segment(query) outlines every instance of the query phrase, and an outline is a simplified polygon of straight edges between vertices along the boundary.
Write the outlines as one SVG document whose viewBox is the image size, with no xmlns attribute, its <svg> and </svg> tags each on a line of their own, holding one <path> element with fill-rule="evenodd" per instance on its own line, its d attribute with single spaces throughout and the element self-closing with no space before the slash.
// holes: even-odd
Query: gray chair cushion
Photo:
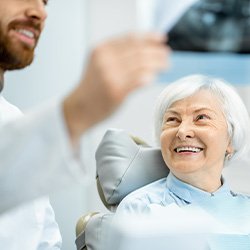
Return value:
<svg viewBox="0 0 250 250">
<path fill-rule="evenodd" d="M 163 159 L 159 148 L 146 147 L 141 145 L 137 145 L 130 135 L 123 130 L 115 129 L 109 129 L 105 134 L 96 152 L 97 177 L 99 178 L 100 185 L 107 203 L 111 205 L 119 204 L 124 197 L 131 192 L 145 185 L 164 177 L 168 175 L 169 171 Z"/>
<path fill-rule="evenodd" d="M 81 230 L 81 232 L 78 232 L 77 237 L 75 241 L 77 248 L 77 250 L 99 250 L 104 249 L 104 245 L 108 244 L 107 243 L 106 241 L 107 239 L 109 230 L 112 220 L 114 214 L 112 213 L 96 213 L 91 215 L 87 214 L 87 215 L 80 218 L 78 222 L 82 223 L 81 221 L 83 220 L 87 222 Z"/>
<path fill-rule="evenodd" d="M 106 243 L 107 237 L 113 216 L 113 214 L 107 214 L 101 213 L 92 217 L 88 223 L 85 233 L 85 242 L 87 249 L 88 250 L 107 249 L 103 247 Z"/>
</svg>

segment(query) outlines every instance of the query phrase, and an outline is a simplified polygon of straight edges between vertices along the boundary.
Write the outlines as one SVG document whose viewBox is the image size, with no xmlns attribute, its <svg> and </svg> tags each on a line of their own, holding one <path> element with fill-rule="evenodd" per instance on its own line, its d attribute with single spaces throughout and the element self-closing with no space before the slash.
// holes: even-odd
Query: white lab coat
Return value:
<svg viewBox="0 0 250 250">
<path fill-rule="evenodd" d="M 61 188 L 78 179 L 81 181 L 87 176 L 70 143 L 65 125 L 60 102 L 56 102 L 50 103 L 36 111 L 15 119 L 9 114 L 13 113 L 18 114 L 18 110 L 7 102 L 1 97 L 0 102 L 1 116 L 2 122 L 11 119 L 13 120 L 0 127 L 0 195 L 1 199 L 0 206 L 0 214 L 20 204 L 37 198 L 46 194 L 52 190 Z"/>
<path fill-rule="evenodd" d="M 5 212 L 0 215 L 0 250 L 15 250 L 19 249 L 26 250 L 52 250 L 60 249 L 61 245 L 61 238 L 58 226 L 55 220 L 53 210 L 50 205 L 48 198 L 41 198 L 36 200 L 11 209 Z M 5 203 L 9 194 L 14 197 L 12 199 L 20 200 L 19 195 L 19 191 L 17 188 L 14 193 L 9 193 L 7 188 L 13 185 L 13 186 L 22 185 L 22 183 L 29 182 L 29 178 L 34 178 L 37 180 L 36 176 L 32 176 L 33 170 L 29 174 L 28 169 L 35 168 L 36 163 L 35 161 L 25 168 L 20 167 L 23 162 L 15 158 L 19 156 L 16 151 L 20 150 L 20 154 L 25 151 L 19 148 L 21 146 L 18 141 L 18 137 L 13 140 L 15 134 L 12 135 L 12 148 L 9 144 L 5 154 L 0 151 L 1 162 L 0 167 L 1 182 L 0 186 L 1 192 L 1 203 Z M 21 112 L 14 106 L 7 102 L 4 98 L 0 96 L 0 125 L 12 120 L 16 117 L 22 117 Z M 2 163 L 20 162 L 15 166 L 20 168 L 15 173 L 15 167 L 3 164 Z M 6 138 L 4 133 L 1 133 L 1 148 L 3 148 Z M 26 187 L 33 191 L 32 185 L 27 184 Z M 24 192 L 26 189 L 20 188 L 20 192 Z M 24 171 L 28 171 L 20 175 L 20 172 Z M 7 159 L 14 157 L 12 161 Z M 4 204 L 2 207 L 7 208 Z M 14 192 L 13 188 L 10 192 Z M 34 143 L 34 150 L 35 148 L 35 141 Z M 6 180 L 2 181 L 4 177 Z M 21 129 L 19 132 L 22 133 Z M 8 132 L 6 135 L 9 136 Z"/>
<path fill-rule="evenodd" d="M 57 224 L 55 220 L 54 213 L 50 205 L 48 198 L 41 198 L 39 199 L 18 207 L 0 216 L 0 250 L 57 250 L 61 249 L 61 241 L 62 243 L 60 232 Z"/>
</svg>

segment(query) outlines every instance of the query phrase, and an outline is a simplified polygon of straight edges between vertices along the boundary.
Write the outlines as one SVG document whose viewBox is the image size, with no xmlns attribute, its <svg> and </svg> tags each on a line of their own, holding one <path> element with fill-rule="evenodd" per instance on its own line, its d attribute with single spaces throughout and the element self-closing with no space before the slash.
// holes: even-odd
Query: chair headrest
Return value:
<svg viewBox="0 0 250 250">
<path fill-rule="evenodd" d="M 168 175 L 169 171 L 162 157 L 160 149 L 136 144 L 136 142 L 132 139 L 130 135 L 123 130 L 117 129 L 109 129 L 105 134 L 97 149 L 96 154 L 97 177 L 104 196 L 105 202 L 109 205 L 117 205 L 129 193 L 143 186 Z"/>
</svg>

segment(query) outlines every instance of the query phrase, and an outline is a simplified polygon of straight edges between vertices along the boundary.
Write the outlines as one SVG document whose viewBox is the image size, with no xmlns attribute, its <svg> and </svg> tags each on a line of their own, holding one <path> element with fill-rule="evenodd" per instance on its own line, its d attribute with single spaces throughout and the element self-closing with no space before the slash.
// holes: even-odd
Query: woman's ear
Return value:
<svg viewBox="0 0 250 250">
<path fill-rule="evenodd" d="M 234 152 L 234 148 L 233 147 L 231 139 L 226 150 L 226 156 L 230 156 L 230 158 L 231 158 Z"/>
</svg>

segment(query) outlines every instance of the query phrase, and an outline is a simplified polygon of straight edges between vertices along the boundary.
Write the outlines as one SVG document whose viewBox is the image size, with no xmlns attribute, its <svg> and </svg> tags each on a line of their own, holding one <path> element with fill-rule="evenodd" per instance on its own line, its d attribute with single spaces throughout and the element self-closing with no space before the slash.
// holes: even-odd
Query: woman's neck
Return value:
<svg viewBox="0 0 250 250">
<path fill-rule="evenodd" d="M 179 179 L 184 182 L 202 190 L 206 192 L 212 193 L 218 190 L 222 185 L 221 177 L 221 173 L 219 174 L 215 174 L 209 175 L 207 172 L 204 176 L 204 174 L 196 173 L 184 173 L 186 174 L 180 173 L 172 173 Z"/>
</svg>

